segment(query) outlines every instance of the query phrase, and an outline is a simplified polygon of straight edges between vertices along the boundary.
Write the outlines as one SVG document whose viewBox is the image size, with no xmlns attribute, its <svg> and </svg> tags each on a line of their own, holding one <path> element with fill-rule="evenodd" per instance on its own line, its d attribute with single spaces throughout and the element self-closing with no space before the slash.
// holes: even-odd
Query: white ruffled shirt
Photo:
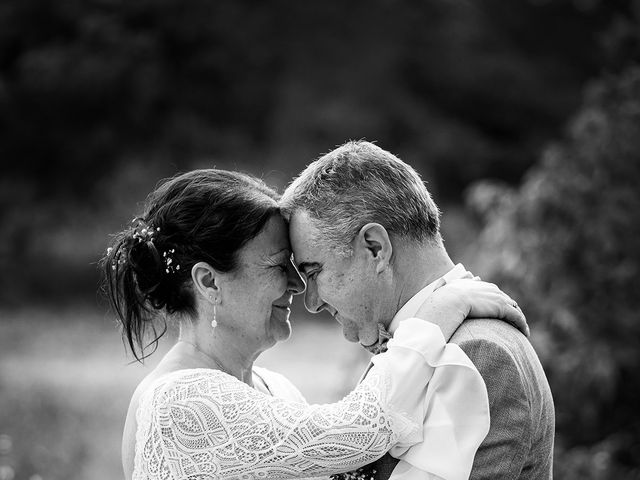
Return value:
<svg viewBox="0 0 640 480">
<path fill-rule="evenodd" d="M 460 480 L 469 478 L 475 454 L 480 445 L 488 433 L 490 424 L 488 393 L 482 377 L 471 361 L 458 345 L 447 343 L 433 367 L 436 367 L 427 388 L 421 407 L 425 413 L 422 431 L 422 441 L 412 446 L 407 447 L 399 444 L 391 448 L 389 453 L 399 460 L 389 480 L 414 480 L 435 479 Z M 418 292 L 397 312 L 388 329 L 393 334 L 402 322 L 413 317 L 427 298 L 438 288 L 447 283 L 458 279 L 474 277 L 462 264 L 457 264 L 453 269 Z M 376 363 L 376 357 L 372 357 L 372 363 Z"/>
</svg>

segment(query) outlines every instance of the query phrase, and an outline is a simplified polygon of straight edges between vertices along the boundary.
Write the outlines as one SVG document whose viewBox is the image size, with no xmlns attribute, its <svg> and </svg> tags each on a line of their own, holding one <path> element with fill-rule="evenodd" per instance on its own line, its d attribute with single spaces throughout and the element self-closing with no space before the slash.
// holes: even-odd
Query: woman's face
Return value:
<svg viewBox="0 0 640 480">
<path fill-rule="evenodd" d="M 291 302 L 294 294 L 301 293 L 304 289 L 304 283 L 291 261 L 291 250 L 286 223 L 280 215 L 275 215 L 267 223 L 261 232 L 244 246 L 238 253 L 238 268 L 232 273 L 223 275 L 219 285 L 221 303 L 218 307 L 218 329 L 227 331 L 238 347 L 254 350 L 256 354 L 289 337 L 291 330 L 289 319 Z"/>
</svg>

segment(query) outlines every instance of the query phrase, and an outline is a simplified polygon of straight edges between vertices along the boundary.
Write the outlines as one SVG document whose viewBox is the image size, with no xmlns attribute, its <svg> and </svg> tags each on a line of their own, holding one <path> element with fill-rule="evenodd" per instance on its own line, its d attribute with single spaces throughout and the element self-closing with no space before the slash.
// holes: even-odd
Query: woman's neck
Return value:
<svg viewBox="0 0 640 480">
<path fill-rule="evenodd" d="M 181 329 L 179 340 L 175 347 L 177 354 L 185 359 L 185 363 L 196 364 L 201 367 L 220 370 L 253 387 L 253 363 L 259 352 L 254 355 L 249 355 L 236 347 L 234 342 L 221 338 L 221 335 L 196 335 L 194 331 L 190 332 Z"/>
</svg>

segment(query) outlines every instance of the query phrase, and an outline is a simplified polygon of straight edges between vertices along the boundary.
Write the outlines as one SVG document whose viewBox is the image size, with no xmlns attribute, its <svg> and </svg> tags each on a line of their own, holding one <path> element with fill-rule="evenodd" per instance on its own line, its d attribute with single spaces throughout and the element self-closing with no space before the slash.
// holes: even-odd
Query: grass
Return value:
<svg viewBox="0 0 640 480">
<path fill-rule="evenodd" d="M 4 466 L 15 471 L 15 480 L 111 480 L 122 477 L 120 462 L 120 438 L 129 399 L 136 385 L 151 369 L 173 340 L 168 337 L 146 365 L 130 364 L 112 317 L 84 309 L 52 311 L 28 310 L 17 312 L 0 312 L 0 434 L 10 437 L 10 451 L 0 449 L 0 480 Z M 291 339 L 264 353 L 257 363 L 286 375 L 312 403 L 323 403 L 337 400 L 355 383 L 367 363 L 368 355 L 358 347 L 343 341 L 339 327 L 330 317 L 312 321 L 302 312 L 293 313 L 294 332 Z"/>
</svg>

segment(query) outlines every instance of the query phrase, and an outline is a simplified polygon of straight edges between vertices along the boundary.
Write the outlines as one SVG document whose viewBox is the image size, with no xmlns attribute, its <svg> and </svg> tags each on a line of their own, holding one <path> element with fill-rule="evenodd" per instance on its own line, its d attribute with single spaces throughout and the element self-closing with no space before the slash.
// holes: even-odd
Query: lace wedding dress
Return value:
<svg viewBox="0 0 640 480">
<path fill-rule="evenodd" d="M 375 365 L 357 388 L 340 402 L 323 405 L 308 405 L 266 395 L 220 371 L 208 369 L 189 369 L 172 372 L 157 379 L 142 395 L 137 413 L 138 425 L 133 480 L 280 479 L 327 475 L 352 470 L 367 464 L 384 455 L 393 445 L 402 444 L 409 446 L 422 440 L 422 423 L 425 416 L 425 390 L 445 347 L 443 336 L 435 325 L 416 320 L 411 328 L 399 327 L 389 345 L 388 351 L 375 357 Z"/>
</svg>

